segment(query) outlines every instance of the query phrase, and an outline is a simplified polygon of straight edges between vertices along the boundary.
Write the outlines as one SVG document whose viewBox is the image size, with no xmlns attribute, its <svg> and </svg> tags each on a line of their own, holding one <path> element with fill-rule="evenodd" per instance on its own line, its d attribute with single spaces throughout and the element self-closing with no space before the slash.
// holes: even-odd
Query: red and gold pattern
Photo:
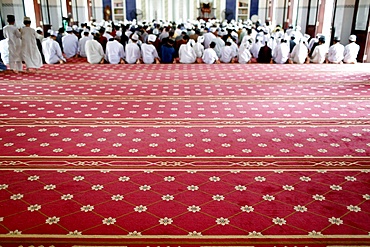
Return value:
<svg viewBox="0 0 370 247">
<path fill-rule="evenodd" d="M 365 65 L 238 65 L 89 65 L 80 59 L 63 65 L 47 65 L 37 74 L 5 74 L 0 80 L 0 246 L 123 246 L 295 246 L 299 247 L 354 246 L 370 246 L 370 73 Z"/>
</svg>

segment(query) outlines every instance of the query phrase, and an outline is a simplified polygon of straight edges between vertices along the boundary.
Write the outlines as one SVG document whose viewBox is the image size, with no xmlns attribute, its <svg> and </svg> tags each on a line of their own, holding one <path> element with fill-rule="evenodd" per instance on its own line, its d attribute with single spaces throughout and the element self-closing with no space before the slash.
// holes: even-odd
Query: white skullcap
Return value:
<svg viewBox="0 0 370 247">
<path fill-rule="evenodd" d="M 217 28 L 213 27 L 212 28 L 211 26 L 210 31 L 213 33 L 217 31 Z"/>
<path fill-rule="evenodd" d="M 117 36 L 121 37 L 122 35 L 122 31 L 118 31 L 116 32 L 116 36 Z"/>
<path fill-rule="evenodd" d="M 156 36 L 154 34 L 150 34 L 149 36 L 148 34 L 148 41 L 153 42 L 157 41 L 156 40 Z"/>
<path fill-rule="evenodd" d="M 58 33 L 56 31 L 50 30 L 49 34 L 50 32 L 50 36 L 54 36 L 57 37 Z"/>
<path fill-rule="evenodd" d="M 70 32 L 73 31 L 72 27 L 68 26 L 67 25 L 66 32 Z"/>
<path fill-rule="evenodd" d="M 350 35 L 349 37 L 349 41 L 354 41 L 352 42 L 356 41 L 357 38 L 356 35 Z"/>
<path fill-rule="evenodd" d="M 204 41 L 204 36 L 198 36 L 197 41 L 199 43 L 203 43 Z"/>
<path fill-rule="evenodd" d="M 234 31 L 232 33 L 231 31 L 231 36 L 237 39 L 238 38 L 238 34 Z"/>
<path fill-rule="evenodd" d="M 139 38 L 137 34 L 135 33 L 134 33 L 131 38 L 133 40 L 137 41 Z"/>
<path fill-rule="evenodd" d="M 73 25 L 72 28 L 74 30 L 78 30 L 78 26 L 77 25 Z"/>
<path fill-rule="evenodd" d="M 40 27 L 38 27 L 37 26 L 36 31 L 42 31 L 44 30 Z"/>
<path fill-rule="evenodd" d="M 106 32 L 112 32 L 112 27 L 109 26 L 106 28 Z"/>
</svg>

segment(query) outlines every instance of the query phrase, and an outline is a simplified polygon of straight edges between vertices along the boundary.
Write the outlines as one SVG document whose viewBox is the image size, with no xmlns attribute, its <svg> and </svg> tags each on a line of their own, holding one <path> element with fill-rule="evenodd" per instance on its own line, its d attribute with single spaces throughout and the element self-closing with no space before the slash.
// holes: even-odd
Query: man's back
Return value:
<svg viewBox="0 0 370 247">
<path fill-rule="evenodd" d="M 261 47 L 258 53 L 258 55 L 257 62 L 260 63 L 270 63 L 272 58 L 272 52 L 271 48 L 270 48 L 266 45 L 262 47 Z"/>
<path fill-rule="evenodd" d="M 344 57 L 343 61 L 346 63 L 356 63 L 357 61 L 357 57 L 360 47 L 359 45 L 354 42 L 351 43 L 345 46 L 344 53 Z"/>
<path fill-rule="evenodd" d="M 140 46 L 139 48 L 138 44 L 133 42 L 126 45 L 126 62 L 130 64 L 136 63 L 139 58 L 140 60 L 141 55 Z"/>
<path fill-rule="evenodd" d="M 62 38 L 63 50 L 67 58 L 70 58 L 76 55 L 78 51 L 78 37 L 73 34 L 68 34 Z"/>
<path fill-rule="evenodd" d="M 332 63 L 339 63 L 343 60 L 344 56 L 344 46 L 338 42 L 330 47 L 328 53 L 328 61 Z"/>
</svg>

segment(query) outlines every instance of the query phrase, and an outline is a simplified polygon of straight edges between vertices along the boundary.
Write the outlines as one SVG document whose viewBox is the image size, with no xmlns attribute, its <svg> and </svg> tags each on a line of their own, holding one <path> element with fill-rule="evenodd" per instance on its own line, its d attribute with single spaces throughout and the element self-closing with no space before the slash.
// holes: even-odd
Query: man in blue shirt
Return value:
<svg viewBox="0 0 370 247">
<path fill-rule="evenodd" d="M 174 58 L 175 54 L 175 50 L 173 46 L 174 46 L 174 40 L 170 39 L 168 39 L 167 43 L 161 46 L 161 59 L 162 63 L 175 63 Z"/>
</svg>

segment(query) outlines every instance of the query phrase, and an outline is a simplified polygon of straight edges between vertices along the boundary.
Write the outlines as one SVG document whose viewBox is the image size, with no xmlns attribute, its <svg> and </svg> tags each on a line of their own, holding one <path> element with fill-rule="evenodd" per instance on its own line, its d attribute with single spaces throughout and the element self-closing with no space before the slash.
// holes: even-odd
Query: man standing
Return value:
<svg viewBox="0 0 370 247">
<path fill-rule="evenodd" d="M 65 59 L 62 54 L 62 52 L 58 43 L 56 40 L 56 38 L 57 34 L 54 32 L 52 32 L 48 38 L 42 43 L 43 51 L 44 57 L 45 55 L 45 60 L 47 64 L 55 64 L 59 62 L 61 64 L 65 63 L 66 60 Z"/>
<path fill-rule="evenodd" d="M 327 61 L 330 63 L 338 64 L 343 62 L 342 61 L 344 57 L 344 47 L 341 43 L 340 45 L 340 38 L 338 37 L 334 37 L 333 41 L 333 45 L 329 48 L 328 55 Z"/>
<path fill-rule="evenodd" d="M 36 33 L 34 29 L 30 27 L 31 23 L 31 21 L 29 17 L 24 17 L 24 21 L 25 27 L 21 28 L 22 42 L 22 59 L 25 63 L 27 68 L 27 72 L 30 69 L 35 69 L 35 70 L 39 69 L 42 65 L 43 64 L 41 55 L 38 49 L 36 41 L 37 38 Z"/>
<path fill-rule="evenodd" d="M 344 57 L 343 62 L 346 63 L 354 64 L 357 63 L 357 57 L 360 47 L 357 43 L 356 45 L 356 38 L 358 38 L 354 35 L 350 35 L 349 38 L 349 44 L 345 46 L 344 53 Z"/>
<path fill-rule="evenodd" d="M 9 59 L 9 63 L 10 69 L 17 73 L 23 70 L 22 66 L 21 41 L 21 34 L 15 25 L 15 16 L 13 15 L 8 15 L 7 17 L 7 21 L 9 24 L 4 27 L 3 32 L 5 38 L 8 38 Z"/>
<path fill-rule="evenodd" d="M 73 28 L 68 26 L 66 29 L 67 35 L 62 38 L 63 50 L 66 56 L 66 58 L 71 58 L 77 55 L 78 49 L 78 40 L 77 36 L 73 34 Z"/>
</svg>

